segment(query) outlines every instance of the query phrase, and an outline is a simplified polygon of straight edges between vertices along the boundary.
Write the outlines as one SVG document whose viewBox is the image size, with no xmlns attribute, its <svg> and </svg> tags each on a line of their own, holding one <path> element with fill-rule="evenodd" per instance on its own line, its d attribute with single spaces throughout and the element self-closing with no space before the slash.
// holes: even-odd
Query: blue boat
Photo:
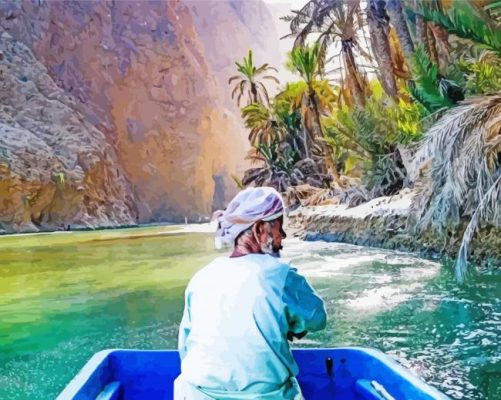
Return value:
<svg viewBox="0 0 501 400">
<path fill-rule="evenodd" d="M 306 400 L 415 400 L 450 399 L 419 379 L 389 357 L 377 350 L 353 347 L 325 349 L 294 349 L 293 354 L 299 366 L 300 372 L 297 377 Z M 148 350 L 106 350 L 95 354 L 58 397 L 57 400 L 169 400 L 173 398 L 173 382 L 180 372 L 180 359 L 177 351 L 171 350 L 162 351 Z"/>
</svg>

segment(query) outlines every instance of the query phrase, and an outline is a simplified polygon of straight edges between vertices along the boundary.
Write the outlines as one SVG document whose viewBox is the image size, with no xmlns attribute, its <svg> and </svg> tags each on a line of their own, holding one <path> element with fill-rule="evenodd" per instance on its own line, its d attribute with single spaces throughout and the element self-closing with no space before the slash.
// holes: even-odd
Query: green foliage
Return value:
<svg viewBox="0 0 501 400">
<path fill-rule="evenodd" d="M 60 173 L 56 173 L 52 176 L 52 180 L 57 184 L 55 185 L 59 188 L 64 188 L 65 184 L 65 173 L 63 172 L 58 172 Z"/>
<path fill-rule="evenodd" d="M 237 67 L 237 71 L 239 72 L 250 81 L 253 82 L 257 76 L 264 72 L 268 70 L 272 70 L 277 71 L 276 69 L 270 66 L 266 63 L 260 66 L 261 67 L 256 67 L 253 62 L 252 50 L 249 50 L 247 58 L 244 56 L 242 63 L 236 62 L 235 63 Z M 271 78 L 277 82 L 276 78 L 268 77 L 268 79 Z"/>
<path fill-rule="evenodd" d="M 321 65 L 319 55 L 319 45 L 316 43 L 310 46 L 298 47 L 293 48 L 289 55 L 289 59 L 287 65 L 289 69 L 300 74 L 304 81 L 308 84 L 314 81 L 317 77 L 321 75 Z"/>
<path fill-rule="evenodd" d="M 300 81 L 296 82 L 291 82 L 287 83 L 284 90 L 275 97 L 275 105 L 278 114 L 282 115 L 287 114 L 295 110 L 299 110 L 302 106 L 303 96 L 307 95 L 308 91 L 308 84 L 304 81 Z M 311 88 L 315 93 L 322 110 L 331 110 L 336 106 L 338 99 L 338 94 L 336 89 L 331 86 L 327 80 L 322 80 L 316 79 L 311 82 Z"/>
<path fill-rule="evenodd" d="M 345 175 L 349 175 L 354 171 L 357 166 L 359 160 L 356 154 L 346 151 L 342 158 L 343 167 L 342 171 L 343 171 Z"/>
<path fill-rule="evenodd" d="M 282 121 L 286 129 L 288 134 L 294 136 L 298 136 L 301 129 L 301 118 L 299 110 L 293 110 L 293 111 L 281 114 L 277 113 L 277 114 Z"/>
<path fill-rule="evenodd" d="M 499 157 L 501 150 L 501 95 L 474 97 L 461 106 L 448 111 L 427 131 L 426 136 L 415 157 L 416 167 L 431 163 L 429 176 L 426 183 L 418 188 L 412 217 L 418 232 L 431 229 L 444 238 L 445 243 L 449 242 L 449 233 L 461 233 L 461 222 L 468 217 L 470 221 L 465 231 L 457 265 L 457 275 L 459 280 L 463 279 L 466 266 L 465 260 L 469 252 L 469 245 L 478 226 L 484 226 L 487 221 L 497 228 L 501 227 L 501 161 Z"/>
<path fill-rule="evenodd" d="M 247 104 L 250 104 L 254 102 L 269 103 L 269 98 L 267 90 L 263 83 L 258 79 L 271 80 L 278 84 L 279 82 L 277 78 L 271 75 L 261 75 L 270 70 L 277 72 L 277 70 L 267 64 L 264 64 L 257 68 L 253 63 L 252 51 L 249 50 L 248 56 L 243 58 L 243 63 L 235 62 L 237 70 L 241 74 L 230 77 L 228 82 L 230 85 L 233 81 L 237 80 L 237 81 L 232 91 L 232 100 L 238 92 L 237 103 L 239 106 L 242 97 L 247 96 L 248 101 Z"/>
<path fill-rule="evenodd" d="M 450 8 L 445 9 L 435 2 L 422 2 L 419 12 L 425 19 L 434 23 L 447 30 L 450 34 L 454 34 L 462 38 L 471 40 L 487 48 L 495 51 L 501 54 L 501 30 L 489 21 L 484 18 L 471 2 L 462 0 L 455 0 Z"/>
<path fill-rule="evenodd" d="M 245 122 L 245 126 L 248 128 L 253 128 L 267 121 L 271 118 L 271 114 L 269 109 L 261 103 L 253 103 L 246 106 L 241 109 L 242 116 Z"/>
<path fill-rule="evenodd" d="M 389 137 L 390 141 L 394 143 L 405 144 L 415 143 L 421 140 L 423 134 L 422 119 L 428 114 L 425 108 L 419 103 L 411 102 L 407 102 L 401 99 L 400 99 L 395 110 L 395 115 L 397 123 L 397 129 Z"/>
<path fill-rule="evenodd" d="M 276 141 L 269 145 L 265 144 L 260 144 L 252 148 L 247 158 L 255 162 L 256 161 L 262 162 L 262 166 L 247 170 L 242 181 L 242 186 L 247 186 L 253 183 L 258 186 L 266 185 L 270 185 L 283 192 L 291 183 L 296 163 L 298 163 L 301 159 L 300 155 L 293 149 L 283 143 Z"/>
<path fill-rule="evenodd" d="M 462 72 L 466 74 L 466 80 L 465 87 L 468 94 L 477 95 L 492 93 L 497 92 L 501 90 L 501 59 L 491 52 L 485 51 L 476 59 L 461 59 L 458 63 L 458 67 Z"/>
<path fill-rule="evenodd" d="M 279 143 L 275 142 L 270 145 L 262 144 L 257 145 L 255 148 L 260 155 L 262 156 L 265 161 L 267 166 L 272 170 L 276 170 L 279 169 L 279 157 L 277 149 Z"/>
<path fill-rule="evenodd" d="M 318 139 L 323 137 L 323 130 L 318 128 L 316 124 L 317 115 L 319 120 L 318 124 L 322 123 L 320 116 L 329 114 L 337 103 L 338 98 L 337 94 L 328 81 L 324 80 L 315 79 L 309 82 L 302 81 L 298 82 L 288 83 L 283 91 L 276 96 L 274 104 L 276 112 L 289 135 L 291 135 L 289 142 L 304 158 L 309 158 L 313 154 L 322 154 L 327 159 L 326 151 L 330 150 Z M 299 136 L 301 132 L 301 139 Z"/>
<path fill-rule="evenodd" d="M 387 133 L 386 131 L 388 127 L 387 122 L 382 119 L 379 108 L 376 99 L 374 102 L 373 107 L 369 107 L 369 102 L 366 108 L 362 109 L 351 109 L 345 106 L 335 114 L 332 119 L 326 122 L 326 134 L 329 139 L 328 143 L 335 146 L 334 152 L 339 160 L 348 160 L 353 164 L 353 160 L 351 156 L 358 158 L 358 164 L 362 169 L 364 173 L 363 179 L 370 190 L 376 189 L 377 177 L 377 171 L 381 169 L 379 166 L 381 157 L 383 157 L 387 150 L 385 137 Z M 355 168 L 350 164 L 347 168 L 346 161 L 343 167 L 344 171 Z"/>
<path fill-rule="evenodd" d="M 289 176 L 293 171 L 295 164 L 301 160 L 300 156 L 292 147 L 286 146 L 282 150 L 279 156 L 277 164 L 279 170 L 286 172 Z"/>
<path fill-rule="evenodd" d="M 406 101 L 401 98 L 396 102 L 386 94 L 378 81 L 371 81 L 372 93 L 371 97 L 367 99 L 367 103 L 364 109 L 355 110 L 343 105 L 335 114 L 334 118 L 330 118 L 326 123 L 327 129 L 332 131 L 333 126 L 344 127 L 338 132 L 351 140 L 364 150 L 370 153 L 380 153 L 385 148 L 380 144 L 385 143 L 390 145 L 407 144 L 419 141 L 422 136 L 421 120 L 428 114 L 425 108 L 418 103 Z"/>
<path fill-rule="evenodd" d="M 252 80 L 256 74 L 257 68 L 253 65 L 252 54 L 252 50 L 249 50 L 248 55 L 249 56 L 243 58 L 243 63 L 235 62 L 236 66 L 237 66 L 237 70 L 250 80 Z"/>
<path fill-rule="evenodd" d="M 232 174 L 231 177 L 234 182 L 239 190 L 243 190 L 245 188 L 241 180 L 236 175 Z"/>
<path fill-rule="evenodd" d="M 467 94 L 481 94 L 501 90 L 501 64 L 496 56 L 458 60 L 457 47 L 447 45 L 447 35 L 439 36 L 436 31 L 429 32 L 436 37 L 436 48 L 439 53 L 440 67 L 433 63 L 422 45 L 417 46 L 413 58 L 406 60 L 411 70 L 412 80 L 405 82 L 409 77 L 407 68 L 399 77 L 401 86 L 397 98 L 389 97 L 378 80 L 370 81 L 370 89 L 364 84 L 363 101 L 357 103 L 357 107 L 342 103 L 339 92 L 349 84 L 345 76 L 341 88 L 333 87 L 323 78 L 325 55 L 334 40 L 341 40 L 345 46 L 360 46 L 355 40 L 357 28 L 367 23 L 359 14 L 359 5 L 330 4 L 319 24 L 309 24 L 319 16 L 316 2 L 311 2 L 302 14 L 290 19 L 292 32 L 296 37 L 295 46 L 289 54 L 288 68 L 300 75 L 303 81 L 288 83 L 282 92 L 270 101 L 253 102 L 242 109 L 242 115 L 251 133 L 249 137 L 254 152 L 253 161 L 260 160 L 270 173 L 290 176 L 298 161 L 309 158 L 329 164 L 331 148 L 332 158 L 338 170 L 346 174 L 363 172 L 365 182 L 375 195 L 392 193 L 402 187 L 407 175 L 397 146 L 415 144 L 422 139 L 426 121 L 434 119 L 441 111 L 451 108 Z M 440 6 L 440 0 L 419 3 L 417 13 L 460 38 L 472 40 L 477 44 L 474 48 L 485 47 L 499 52 L 501 48 L 501 35 L 489 18 L 498 8 L 494 6 L 479 9 L 468 2 L 453 0 L 453 7 Z M 255 77 L 260 71 L 253 64 L 252 51 L 237 66 L 238 71 L 251 82 L 250 91 L 254 90 Z M 352 56 L 355 69 L 361 56 L 372 62 L 372 57 L 360 51 Z M 318 34 L 315 44 L 306 45 L 306 37 L 314 32 Z M 455 57 L 457 62 L 444 65 Z M 460 44 L 466 41 L 456 39 Z"/>
<path fill-rule="evenodd" d="M 266 167 L 273 173 L 280 172 L 284 172 L 287 174 L 291 173 L 295 164 L 301 159 L 299 155 L 296 151 L 288 146 L 283 146 L 281 142 L 276 141 L 268 145 L 263 143 L 253 147 L 248 158 L 253 161 L 260 161 L 264 163 Z"/>
<path fill-rule="evenodd" d="M 409 86 L 409 90 L 413 98 L 420 103 L 431 113 L 444 108 L 449 108 L 453 106 L 453 102 L 447 97 L 443 96 L 439 88 L 439 73 L 437 65 L 433 64 L 421 45 L 416 47 L 416 49 L 412 63 L 413 81 L 410 82 Z"/>
<path fill-rule="evenodd" d="M 396 146 L 400 144 L 407 144 L 419 141 L 422 136 L 421 120 L 428 112 L 418 103 L 407 102 L 401 99 L 397 102 L 385 94 L 379 82 L 374 80 L 371 84 L 373 93 L 363 109 L 352 109 L 346 106 L 341 107 L 329 118 L 325 120 L 325 126 L 328 144 L 333 147 L 335 156 L 344 162 L 343 168 L 345 172 L 350 172 L 357 164 L 363 169 L 365 182 L 374 194 L 386 194 L 391 193 L 402 186 L 405 174 Z"/>
<path fill-rule="evenodd" d="M 301 107 L 301 98 L 303 94 L 307 91 L 307 84 L 303 81 L 299 81 L 295 82 L 290 82 L 286 84 L 285 89 L 276 96 L 275 101 L 275 106 L 278 115 L 283 116 L 287 115 Z"/>
</svg>

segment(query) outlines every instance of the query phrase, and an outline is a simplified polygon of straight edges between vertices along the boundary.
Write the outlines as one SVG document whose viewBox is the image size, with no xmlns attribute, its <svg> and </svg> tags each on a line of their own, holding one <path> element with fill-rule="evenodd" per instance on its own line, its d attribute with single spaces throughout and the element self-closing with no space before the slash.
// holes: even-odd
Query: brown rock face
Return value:
<svg viewBox="0 0 501 400">
<path fill-rule="evenodd" d="M 65 96 L 68 110 L 78 110 L 72 118 L 81 120 L 77 135 L 66 128 L 66 119 L 50 121 L 52 131 L 59 131 L 63 141 L 72 141 L 73 147 L 65 147 L 72 162 L 64 162 L 65 184 L 76 189 L 64 204 L 79 204 L 79 210 L 67 211 L 61 219 L 69 223 L 102 224 L 106 221 L 119 224 L 132 222 L 139 216 L 139 222 L 174 220 L 209 215 L 214 207 L 220 207 L 236 189 L 229 175 L 241 173 L 246 146 L 246 139 L 237 111 L 230 102 L 226 80 L 235 60 L 240 59 L 249 48 L 258 46 L 261 55 L 277 53 L 270 44 L 274 41 L 257 36 L 256 19 L 264 26 L 274 25 L 260 0 L 252 8 L 244 2 L 226 1 L 68 1 L 0 3 L 0 25 L 15 41 L 25 43 L 65 94 L 57 88 L 52 89 Z M 91 196 L 82 191 L 82 181 L 93 191 L 95 185 L 104 185 L 117 199 L 104 192 L 100 207 L 111 207 L 119 201 L 120 218 L 105 209 L 94 210 Z M 32 162 L 37 169 L 45 162 L 55 172 L 58 156 L 54 141 L 46 142 L 45 153 L 37 153 Z M 40 198 L 50 199 L 52 191 L 58 194 L 57 171 Z M 93 146 L 101 152 L 88 161 L 82 154 L 88 154 L 82 146 Z M 40 107 L 39 100 L 33 100 L 26 112 L 33 113 Z M 22 223 L 41 223 L 36 217 L 27 218 L 23 210 Z M 3 215 L 13 215 L 3 209 L 0 213 L 0 222 L 12 225 Z M 40 131 L 30 130 L 33 140 L 44 140 Z M 0 187 L 11 188 L 13 183 L 6 178 L 0 182 Z M 74 177 L 69 175 L 69 166 L 84 173 Z M 0 161 L 12 165 L 12 156 L 3 157 L 0 152 Z M 0 202 L 11 201 L 13 194 L 0 195 Z M 29 69 L 33 66 L 23 59 L 14 61 Z M 53 212 L 60 210 L 60 204 L 48 201 Z M 219 17 L 214 20 L 203 19 L 208 12 Z M 33 149 L 27 138 L 24 149 Z M 17 155 L 20 160 L 28 160 L 28 155 Z M 18 170 L 19 179 L 29 176 Z M 4 129 L 14 129 L 8 121 Z M 0 150 L 7 145 L 0 141 Z"/>
<path fill-rule="evenodd" d="M 118 164 L 116 155 L 112 147 L 107 143 L 103 134 L 84 120 L 83 116 L 75 111 L 73 101 L 53 81 L 28 48 L 11 37 L 6 31 L 0 34 L 0 52 L 2 60 L 0 66 L 0 226 L 13 231 L 35 231 L 39 228 L 53 229 L 60 228 L 67 223 L 75 225 L 97 224 L 107 226 L 133 223 L 134 201 L 128 194 L 128 184 Z"/>
</svg>

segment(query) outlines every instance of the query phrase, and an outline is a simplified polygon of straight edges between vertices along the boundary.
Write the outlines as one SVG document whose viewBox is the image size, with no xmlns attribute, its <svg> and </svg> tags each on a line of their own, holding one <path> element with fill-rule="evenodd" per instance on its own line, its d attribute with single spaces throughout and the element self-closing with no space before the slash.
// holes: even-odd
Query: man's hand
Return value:
<svg viewBox="0 0 501 400">
<path fill-rule="evenodd" d="M 305 331 L 298 333 L 294 333 L 290 331 L 287 334 L 287 338 L 289 341 L 293 341 L 294 338 L 299 339 L 303 338 L 307 333 L 307 331 Z"/>
</svg>

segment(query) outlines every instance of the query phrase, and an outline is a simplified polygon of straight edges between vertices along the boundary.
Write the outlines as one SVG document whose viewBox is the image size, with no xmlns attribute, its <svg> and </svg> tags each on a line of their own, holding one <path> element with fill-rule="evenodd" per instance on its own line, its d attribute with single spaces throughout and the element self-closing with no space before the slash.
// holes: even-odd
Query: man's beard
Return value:
<svg viewBox="0 0 501 400">
<path fill-rule="evenodd" d="M 280 249 L 281 251 L 283 247 L 281 245 L 279 246 L 274 245 L 271 241 L 270 242 L 264 245 L 261 245 L 261 250 L 264 254 L 268 254 L 274 257 L 279 258 L 280 258 Z"/>
</svg>

